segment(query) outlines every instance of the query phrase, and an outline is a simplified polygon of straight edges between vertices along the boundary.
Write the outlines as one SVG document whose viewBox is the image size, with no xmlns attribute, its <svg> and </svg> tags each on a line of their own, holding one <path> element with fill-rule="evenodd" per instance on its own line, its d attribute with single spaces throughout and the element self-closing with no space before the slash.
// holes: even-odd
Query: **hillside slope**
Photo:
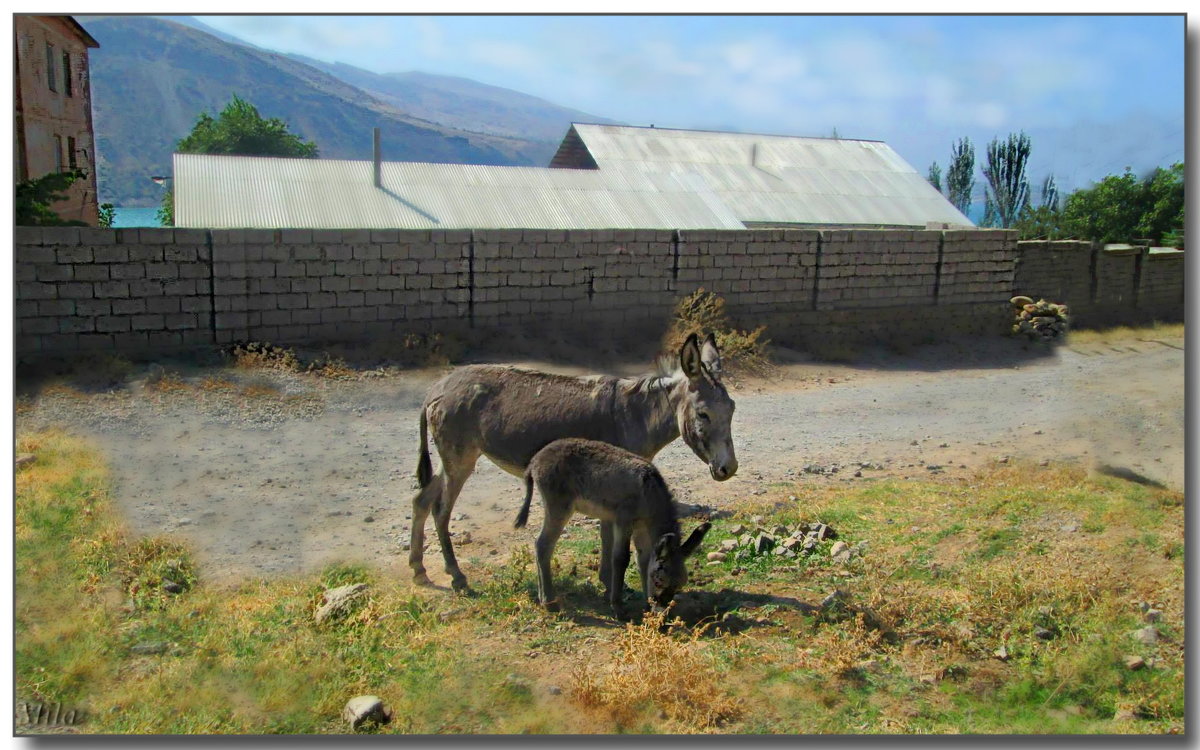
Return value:
<svg viewBox="0 0 1200 750">
<path fill-rule="evenodd" d="M 91 79 L 101 200 L 125 206 L 157 204 L 163 190 L 148 178 L 155 174 L 169 174 L 170 155 L 175 143 L 189 132 L 201 112 L 217 113 L 236 93 L 254 104 L 264 116 L 285 119 L 291 131 L 318 143 L 321 157 L 367 159 L 371 157 L 371 127 L 381 127 L 384 155 L 386 159 L 503 165 L 546 164 L 553 152 L 554 144 L 468 132 L 416 118 L 329 74 L 280 54 L 228 42 L 176 22 L 145 16 L 79 16 L 80 21 L 102 46 L 91 52 Z"/>
</svg>

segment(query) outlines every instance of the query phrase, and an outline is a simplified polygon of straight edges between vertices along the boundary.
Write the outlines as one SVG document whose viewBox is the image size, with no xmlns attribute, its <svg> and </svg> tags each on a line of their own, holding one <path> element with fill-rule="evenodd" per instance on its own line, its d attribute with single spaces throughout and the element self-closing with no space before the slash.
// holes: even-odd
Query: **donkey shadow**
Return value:
<svg viewBox="0 0 1200 750">
<path fill-rule="evenodd" d="M 803 616 L 818 616 L 825 611 L 821 605 L 808 603 L 792 597 L 752 593 L 726 588 L 718 591 L 692 590 L 680 592 L 672 603 L 667 618 L 668 623 L 677 622 L 690 631 L 700 630 L 706 636 L 740 633 L 771 626 L 771 621 L 756 614 L 754 610 L 771 604 L 776 612 L 782 608 Z M 630 619 L 624 622 L 614 616 L 600 586 L 594 581 L 572 576 L 559 576 L 556 581 L 561 609 L 560 616 L 582 626 L 609 629 L 623 628 L 627 623 L 641 624 L 648 611 L 634 606 L 640 593 L 626 585 L 625 604 L 630 608 Z M 526 592 L 536 602 L 536 587 L 530 584 Z"/>
</svg>

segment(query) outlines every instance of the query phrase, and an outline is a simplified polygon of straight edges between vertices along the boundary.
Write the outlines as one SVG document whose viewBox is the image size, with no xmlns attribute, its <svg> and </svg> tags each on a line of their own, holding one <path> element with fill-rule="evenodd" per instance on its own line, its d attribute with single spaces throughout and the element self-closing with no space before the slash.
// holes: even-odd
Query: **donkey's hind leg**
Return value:
<svg viewBox="0 0 1200 750">
<path fill-rule="evenodd" d="M 430 482 L 413 497 L 410 544 L 409 565 L 413 572 L 413 582 L 418 585 L 432 585 L 423 564 L 423 554 L 425 542 L 424 527 L 431 509 L 442 493 L 444 475 L 440 473 L 431 478 Z"/>
<path fill-rule="evenodd" d="M 445 564 L 445 572 L 451 576 L 453 590 L 461 592 L 466 591 L 468 587 L 467 580 L 458 565 L 449 533 L 449 523 L 451 512 L 464 483 L 473 471 L 479 454 L 472 455 L 443 456 L 443 483 L 441 496 L 434 508 L 434 521 Z"/>
<path fill-rule="evenodd" d="M 538 570 L 538 592 L 539 600 L 549 611 L 556 612 L 561 608 L 555 596 L 552 578 L 551 560 L 557 541 L 572 514 L 570 507 L 552 507 L 552 503 L 545 499 L 545 490 L 539 486 L 539 491 L 543 493 L 545 513 L 542 529 L 535 543 L 535 551 Z"/>
</svg>

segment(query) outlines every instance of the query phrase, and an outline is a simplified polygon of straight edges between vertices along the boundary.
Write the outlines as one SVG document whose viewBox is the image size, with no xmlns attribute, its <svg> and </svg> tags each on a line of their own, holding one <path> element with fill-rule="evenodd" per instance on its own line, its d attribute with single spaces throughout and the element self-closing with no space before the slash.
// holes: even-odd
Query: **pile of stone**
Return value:
<svg viewBox="0 0 1200 750">
<path fill-rule="evenodd" d="M 831 526 L 819 521 L 802 523 L 790 528 L 781 524 L 768 529 L 761 526 L 748 527 L 740 524 L 730 530 L 734 536 L 721 541 L 717 551 L 710 552 L 707 557 L 710 563 L 719 563 L 729 559 L 746 559 L 771 555 L 786 558 L 794 558 L 814 552 L 822 541 L 836 539 L 838 534 Z"/>
<path fill-rule="evenodd" d="M 1023 335 L 1034 341 L 1049 343 L 1066 333 L 1069 323 L 1068 309 L 1066 305 L 1051 302 L 1040 298 L 1036 303 L 1028 296 L 1015 296 L 1010 301 L 1014 308 L 1015 319 L 1012 329 L 1013 335 Z"/>
</svg>

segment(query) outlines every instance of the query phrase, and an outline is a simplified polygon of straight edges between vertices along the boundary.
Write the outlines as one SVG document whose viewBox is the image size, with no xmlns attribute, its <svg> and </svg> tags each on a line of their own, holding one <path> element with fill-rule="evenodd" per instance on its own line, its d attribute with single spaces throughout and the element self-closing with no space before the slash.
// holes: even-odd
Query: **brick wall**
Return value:
<svg viewBox="0 0 1200 750">
<path fill-rule="evenodd" d="M 1068 304 L 1075 326 L 1095 326 L 1163 320 L 1183 320 L 1184 252 L 1125 245 L 1104 246 L 1082 241 L 1018 242 L 1014 293 Z"/>
<path fill-rule="evenodd" d="M 1172 255 L 1141 263 L 1141 255 L 1094 258 L 1074 243 L 1016 243 L 1014 233 L 996 230 L 942 231 L 761 229 L 736 231 L 588 230 L 257 230 L 33 228 L 16 229 L 17 350 L 20 357 L 91 350 L 151 353 L 242 340 L 297 344 L 369 339 L 401 332 L 463 328 L 488 331 L 528 325 L 537 330 L 627 330 L 631 336 L 658 336 L 676 299 L 702 287 L 722 295 L 735 322 L 744 328 L 766 323 L 774 340 L 802 345 L 824 339 L 891 341 L 898 336 L 927 340 L 941 333 L 1000 330 L 1007 321 L 1007 301 L 1014 291 L 1078 305 L 1078 295 L 1099 290 L 1102 305 L 1127 307 L 1143 300 L 1154 315 L 1182 314 L 1182 261 Z"/>
</svg>

